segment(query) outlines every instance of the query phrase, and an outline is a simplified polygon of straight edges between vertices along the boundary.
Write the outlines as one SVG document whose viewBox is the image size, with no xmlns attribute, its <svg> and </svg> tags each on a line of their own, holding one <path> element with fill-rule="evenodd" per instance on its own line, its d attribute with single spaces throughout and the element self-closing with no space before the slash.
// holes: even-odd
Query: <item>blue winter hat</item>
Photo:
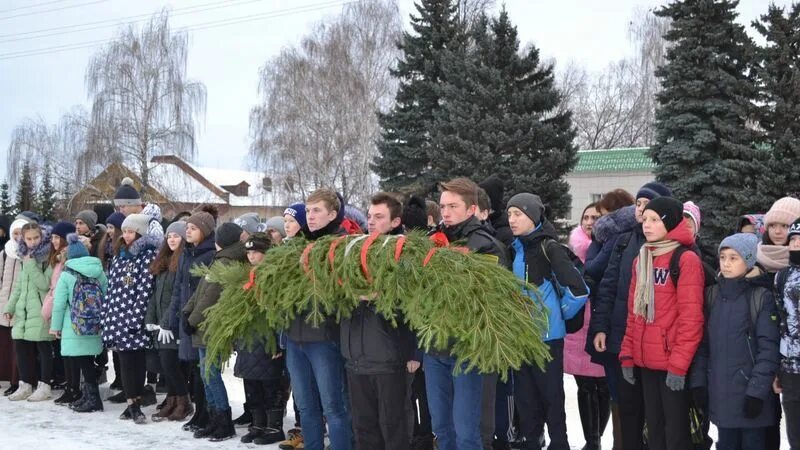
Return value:
<svg viewBox="0 0 800 450">
<path fill-rule="evenodd" d="M 106 224 L 113 225 L 116 229 L 120 230 L 125 219 L 125 216 L 121 213 L 115 212 L 109 216 L 106 220 Z"/>
<path fill-rule="evenodd" d="M 77 232 L 73 223 L 62 221 L 55 224 L 52 229 L 51 235 L 56 235 L 63 239 L 66 239 L 68 234 Z"/>
<path fill-rule="evenodd" d="M 672 193 L 670 189 L 663 184 L 656 182 L 649 182 L 642 186 L 636 195 L 636 199 L 642 198 L 646 198 L 649 200 L 653 200 L 659 197 L 672 197 Z"/>
<path fill-rule="evenodd" d="M 748 270 L 752 269 L 756 263 L 758 242 L 758 237 L 752 233 L 738 233 L 727 237 L 722 241 L 719 247 L 720 252 L 724 249 L 728 248 L 732 249 L 738 253 L 746 263 Z"/>
<path fill-rule="evenodd" d="M 87 249 L 80 240 L 77 234 L 73 232 L 67 235 L 66 239 L 68 243 L 67 252 L 67 256 L 68 260 L 89 256 L 89 253 Z"/>
<path fill-rule="evenodd" d="M 307 224 L 306 219 L 306 212 L 304 203 L 295 203 L 286 208 L 283 214 L 284 216 L 289 215 L 293 217 L 299 224 L 303 228 L 305 228 Z"/>
<path fill-rule="evenodd" d="M 140 195 L 133 185 L 134 183 L 132 179 L 127 177 L 122 180 L 120 187 L 116 190 L 114 198 L 114 205 L 118 207 L 123 206 L 133 206 L 140 205 L 143 203 Z"/>
</svg>

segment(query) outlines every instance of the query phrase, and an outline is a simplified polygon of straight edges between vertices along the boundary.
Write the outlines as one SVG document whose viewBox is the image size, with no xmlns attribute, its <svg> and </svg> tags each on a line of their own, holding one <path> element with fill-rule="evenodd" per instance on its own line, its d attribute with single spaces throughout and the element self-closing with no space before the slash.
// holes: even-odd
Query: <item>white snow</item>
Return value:
<svg viewBox="0 0 800 450">
<path fill-rule="evenodd" d="M 0 449 L 50 449 L 61 450 L 122 449 L 126 450 L 143 449 L 252 449 L 277 450 L 279 445 L 261 446 L 240 443 L 239 439 L 247 430 L 243 428 L 237 429 L 237 437 L 220 443 L 213 443 L 203 439 L 194 439 L 189 432 L 181 430 L 181 424 L 173 422 L 152 423 L 148 417 L 157 411 L 155 406 L 144 408 L 149 423 L 139 426 L 129 421 L 123 421 L 118 418 L 125 406 L 104 401 L 105 412 L 80 414 L 56 405 L 50 401 L 40 403 L 16 402 L 0 397 Z M 572 376 L 566 375 L 564 381 L 566 397 L 567 422 L 571 447 L 580 450 L 584 443 L 576 399 L 576 386 Z M 222 373 L 235 418 L 241 413 L 244 396 L 242 381 L 232 376 L 232 368 Z M 603 438 L 603 448 L 610 449 L 613 441 L 610 421 Z M 293 410 L 290 404 L 288 409 L 289 413 L 284 422 L 284 431 L 291 429 L 294 423 Z M 107 384 L 100 387 L 103 400 L 111 394 Z M 789 448 L 784 428 L 782 432 L 783 441 L 782 448 Z M 715 439 L 716 431 L 712 425 L 711 436 Z M 163 400 L 163 396 L 159 394 L 159 401 Z"/>
</svg>

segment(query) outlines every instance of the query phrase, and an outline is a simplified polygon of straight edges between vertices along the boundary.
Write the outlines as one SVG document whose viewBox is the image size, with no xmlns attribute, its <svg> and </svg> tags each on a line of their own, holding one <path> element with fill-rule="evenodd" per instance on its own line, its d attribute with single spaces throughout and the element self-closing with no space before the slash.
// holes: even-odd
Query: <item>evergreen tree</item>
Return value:
<svg viewBox="0 0 800 450">
<path fill-rule="evenodd" d="M 794 3 L 786 15 L 785 9 L 771 4 L 766 14 L 753 23 L 754 28 L 766 39 L 766 45 L 757 50 L 759 93 L 758 123 L 764 131 L 762 143 L 763 147 L 772 151 L 769 163 L 768 179 L 764 180 L 763 187 L 774 200 L 788 194 L 798 195 L 800 178 L 800 50 L 800 3 Z"/>
<path fill-rule="evenodd" d="M 36 201 L 36 196 L 34 182 L 29 161 L 26 160 L 23 164 L 21 174 L 16 192 L 16 202 L 15 207 L 18 212 L 27 211 L 33 211 Z"/>
<path fill-rule="evenodd" d="M 665 37 L 669 44 L 665 64 L 656 71 L 663 87 L 657 96 L 658 106 L 656 117 L 657 142 L 649 151 L 657 166 L 655 171 L 657 179 L 671 187 L 676 198 L 682 201 L 692 200 L 699 204 L 704 216 L 701 242 L 708 255 L 716 254 L 714 247 L 734 226 L 739 215 L 764 209 L 771 203 L 757 182 L 764 172 L 765 151 L 756 150 L 754 144 L 756 136 L 746 123 L 753 113 L 756 90 L 750 65 L 754 45 L 745 32 L 744 27 L 735 22 L 737 0 L 680 0 L 663 7 L 654 14 L 672 20 L 672 27 Z"/>
<path fill-rule="evenodd" d="M 3 182 L 0 186 L 0 215 L 15 215 L 13 204 L 12 206 L 9 186 L 7 182 Z"/>
<path fill-rule="evenodd" d="M 45 221 L 52 221 L 56 219 L 55 215 L 56 197 L 57 191 L 52 183 L 52 176 L 49 163 L 45 163 L 41 186 L 37 196 L 36 208 Z"/>
<path fill-rule="evenodd" d="M 437 181 L 429 171 L 428 148 L 430 144 L 430 128 L 435 111 L 439 106 L 439 84 L 442 80 L 441 54 L 444 49 L 455 44 L 462 33 L 457 17 L 457 4 L 452 0 L 420 0 L 414 3 L 418 14 L 410 16 L 413 32 L 405 32 L 399 47 L 404 54 L 391 74 L 400 81 L 395 104 L 388 114 L 379 114 L 382 136 L 378 143 L 379 156 L 375 160 L 371 168 L 380 176 L 382 189 L 391 191 L 404 190 L 425 193 L 433 190 Z"/>
<path fill-rule="evenodd" d="M 469 46 L 447 51 L 444 57 L 446 81 L 442 87 L 442 106 L 436 115 L 430 158 L 433 171 L 440 180 L 464 175 L 480 181 L 494 173 L 504 180 L 506 200 L 515 193 L 530 192 L 537 193 L 550 208 L 552 218 L 565 216 L 571 205 L 569 186 L 563 177 L 577 163 L 577 149 L 572 143 L 575 136 L 570 112 L 559 112 L 561 96 L 554 83 L 553 66 L 540 63 L 538 49 L 532 46 L 520 53 L 517 32 L 504 9 L 498 18 L 490 20 L 483 16 L 471 29 Z"/>
</svg>

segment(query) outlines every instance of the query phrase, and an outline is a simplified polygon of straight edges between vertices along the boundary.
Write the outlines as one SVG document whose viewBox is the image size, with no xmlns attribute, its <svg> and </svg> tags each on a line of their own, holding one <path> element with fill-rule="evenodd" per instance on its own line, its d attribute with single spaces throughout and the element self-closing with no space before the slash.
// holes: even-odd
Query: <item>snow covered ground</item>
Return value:
<svg viewBox="0 0 800 450">
<path fill-rule="evenodd" d="M 239 437 L 220 443 L 213 443 L 200 439 L 193 439 L 189 432 L 182 431 L 179 424 L 172 422 L 152 423 L 148 417 L 156 411 L 155 406 L 144 408 L 149 422 L 145 426 L 118 419 L 125 405 L 106 403 L 104 413 L 78 414 L 65 407 L 56 406 L 52 401 L 40 403 L 12 402 L 0 397 L 0 449 L 48 449 L 59 450 L 122 449 L 126 450 L 141 449 L 230 449 L 255 448 L 267 450 L 278 450 L 278 445 L 260 446 L 239 443 Z M 572 376 L 565 376 L 566 408 L 570 443 L 573 449 L 580 449 L 584 444 L 576 400 L 576 386 Z M 242 381 L 234 377 L 230 368 L 223 375 L 235 418 L 241 413 L 244 400 Z M 610 422 L 603 439 L 603 448 L 610 449 L 612 445 L 611 426 Z M 293 411 L 290 405 L 289 416 L 284 420 L 285 431 L 293 427 Z M 105 398 L 110 394 L 107 385 L 101 386 L 101 395 Z M 789 448 L 783 429 L 783 448 Z M 246 433 L 246 429 L 236 429 L 239 436 Z M 716 431 L 712 426 L 711 435 L 716 438 Z M 159 394 L 159 402 L 164 398 Z M 8 385 L 3 383 L 2 390 Z"/>
</svg>

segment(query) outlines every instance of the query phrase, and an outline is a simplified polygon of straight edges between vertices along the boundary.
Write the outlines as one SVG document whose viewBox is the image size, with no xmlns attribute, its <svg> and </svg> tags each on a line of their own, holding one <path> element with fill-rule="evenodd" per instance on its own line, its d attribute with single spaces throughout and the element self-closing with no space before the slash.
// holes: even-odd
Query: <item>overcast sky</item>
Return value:
<svg viewBox="0 0 800 450">
<path fill-rule="evenodd" d="M 6 154 L 12 128 L 25 118 L 40 115 L 49 123 L 54 123 L 74 105 L 88 105 L 83 73 L 89 58 L 101 45 L 10 59 L 10 54 L 110 40 L 114 35 L 116 25 L 136 20 L 166 7 L 173 11 L 171 22 L 174 28 L 196 25 L 225 19 L 248 18 L 257 20 L 190 32 L 188 77 L 205 83 L 208 92 L 207 113 L 199 134 L 197 162 L 202 165 L 229 168 L 247 168 L 248 114 L 257 99 L 258 70 L 284 46 L 292 45 L 317 22 L 337 15 L 345 0 L 65 0 L 0 0 L 0 156 L 0 180 L 5 173 Z M 560 67 L 571 61 L 599 71 L 610 62 L 626 57 L 633 51 L 627 37 L 627 25 L 636 10 L 654 8 L 665 2 L 653 0 L 506 0 L 505 5 L 523 44 L 531 42 L 539 47 L 544 58 L 554 58 Z M 767 10 L 767 0 L 740 0 L 739 19 L 753 35 L 749 22 Z M 64 33 L 76 27 L 50 31 L 51 36 L 34 39 L 21 39 L 29 36 L 20 33 L 103 21 L 92 30 L 73 33 Z M 413 7 L 413 0 L 398 0 L 405 23 Z M 196 12 L 201 4 L 213 9 Z M 789 5 L 790 0 L 777 0 L 778 5 Z"/>
</svg>

